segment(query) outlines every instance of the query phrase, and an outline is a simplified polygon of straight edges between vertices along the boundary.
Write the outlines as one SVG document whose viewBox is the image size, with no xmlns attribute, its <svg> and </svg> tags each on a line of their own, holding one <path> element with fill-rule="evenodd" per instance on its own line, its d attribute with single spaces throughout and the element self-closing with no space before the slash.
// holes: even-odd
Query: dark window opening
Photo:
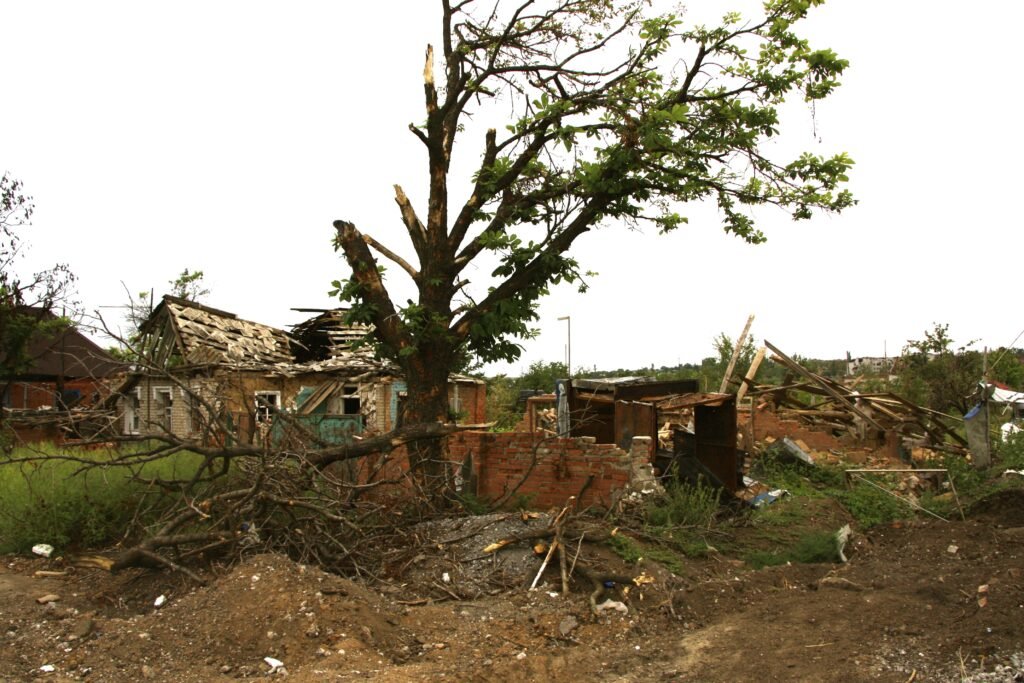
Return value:
<svg viewBox="0 0 1024 683">
<path fill-rule="evenodd" d="M 345 386 L 343 389 L 343 397 L 342 404 L 343 414 L 348 415 L 358 415 L 361 411 L 361 404 L 357 386 Z"/>
</svg>

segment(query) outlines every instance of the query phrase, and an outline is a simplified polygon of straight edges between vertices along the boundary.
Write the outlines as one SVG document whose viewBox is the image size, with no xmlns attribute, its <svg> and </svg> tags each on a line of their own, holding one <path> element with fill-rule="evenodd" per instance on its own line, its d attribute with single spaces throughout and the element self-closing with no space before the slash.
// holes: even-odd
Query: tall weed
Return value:
<svg viewBox="0 0 1024 683">
<path fill-rule="evenodd" d="M 650 501 L 645 509 L 645 520 L 650 527 L 675 527 L 680 526 L 709 527 L 718 510 L 721 491 L 707 483 L 702 478 L 694 484 L 683 481 L 670 483 L 666 488 L 665 494 Z"/>
<path fill-rule="evenodd" d="M 0 553 L 27 552 L 35 543 L 47 543 L 59 549 L 70 547 L 94 547 L 115 541 L 153 521 L 163 509 L 161 493 L 139 482 L 127 469 L 106 464 L 115 453 L 111 451 L 89 451 L 44 445 L 30 449 L 16 448 L 11 455 L 14 461 L 0 465 Z M 192 474 L 202 461 L 199 455 L 183 452 L 144 465 L 137 475 L 144 477 L 180 478 Z M 96 467 L 83 467 L 84 463 L 54 458 L 62 452 L 95 461 Z M 15 461 L 26 456 L 43 458 L 24 462 Z"/>
</svg>

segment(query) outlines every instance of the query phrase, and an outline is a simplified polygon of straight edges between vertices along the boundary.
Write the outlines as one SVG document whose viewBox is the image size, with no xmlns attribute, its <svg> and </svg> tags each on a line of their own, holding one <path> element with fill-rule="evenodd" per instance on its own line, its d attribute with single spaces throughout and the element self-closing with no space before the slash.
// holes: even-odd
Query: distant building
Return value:
<svg viewBox="0 0 1024 683">
<path fill-rule="evenodd" d="M 846 371 L 846 376 L 853 376 L 863 374 L 887 374 L 892 370 L 894 363 L 894 359 L 886 357 L 863 357 L 853 358 L 847 352 Z"/>
</svg>

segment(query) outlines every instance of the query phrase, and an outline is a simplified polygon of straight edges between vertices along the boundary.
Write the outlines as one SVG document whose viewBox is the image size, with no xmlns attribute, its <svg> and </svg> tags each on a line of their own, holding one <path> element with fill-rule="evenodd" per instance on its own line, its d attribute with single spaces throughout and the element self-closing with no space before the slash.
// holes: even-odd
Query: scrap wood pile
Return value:
<svg viewBox="0 0 1024 683">
<path fill-rule="evenodd" d="M 787 378 L 780 387 L 753 384 L 750 393 L 757 405 L 759 401 L 773 404 L 779 417 L 795 419 L 809 426 L 828 429 L 838 436 L 850 435 L 858 440 L 881 439 L 885 433 L 891 431 L 900 435 L 906 445 L 966 455 L 968 442 L 950 426 L 962 419 L 920 406 L 892 393 L 859 393 L 831 379 L 811 372 L 766 341 L 765 345 L 775 354 L 771 360 L 787 368 Z M 810 401 L 801 398 L 797 392 L 812 396 Z"/>
<path fill-rule="evenodd" d="M 499 513 L 474 517 L 447 517 L 418 525 L 412 530 L 403 547 L 385 551 L 391 567 L 379 588 L 384 592 L 402 595 L 401 603 L 410 605 L 449 600 L 470 600 L 511 590 L 534 590 L 557 591 L 565 597 L 575 589 L 589 595 L 590 608 L 596 615 L 607 609 L 628 611 L 622 599 L 654 581 L 644 573 L 632 577 L 608 568 L 588 550 L 619 532 L 604 524 L 573 513 L 571 499 L 566 507 L 546 513 L 529 512 Z"/>
</svg>

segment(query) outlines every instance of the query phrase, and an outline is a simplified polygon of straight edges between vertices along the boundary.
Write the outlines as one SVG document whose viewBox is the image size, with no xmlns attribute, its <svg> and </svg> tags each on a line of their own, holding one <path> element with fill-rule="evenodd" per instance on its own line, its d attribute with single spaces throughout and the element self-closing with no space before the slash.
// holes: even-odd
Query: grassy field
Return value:
<svg viewBox="0 0 1024 683">
<path fill-rule="evenodd" d="M 143 481 L 152 478 L 172 479 L 189 476 L 202 461 L 195 453 L 183 452 L 129 469 L 108 464 L 119 452 L 106 449 L 79 449 L 42 443 L 31 448 L 16 447 L 0 467 L 0 553 L 27 552 L 36 543 L 47 543 L 58 549 L 95 548 L 114 543 L 141 530 L 156 519 L 163 510 L 163 502 L 156 487 Z M 61 459 L 62 454 L 90 461 L 86 463 Z"/>
</svg>

